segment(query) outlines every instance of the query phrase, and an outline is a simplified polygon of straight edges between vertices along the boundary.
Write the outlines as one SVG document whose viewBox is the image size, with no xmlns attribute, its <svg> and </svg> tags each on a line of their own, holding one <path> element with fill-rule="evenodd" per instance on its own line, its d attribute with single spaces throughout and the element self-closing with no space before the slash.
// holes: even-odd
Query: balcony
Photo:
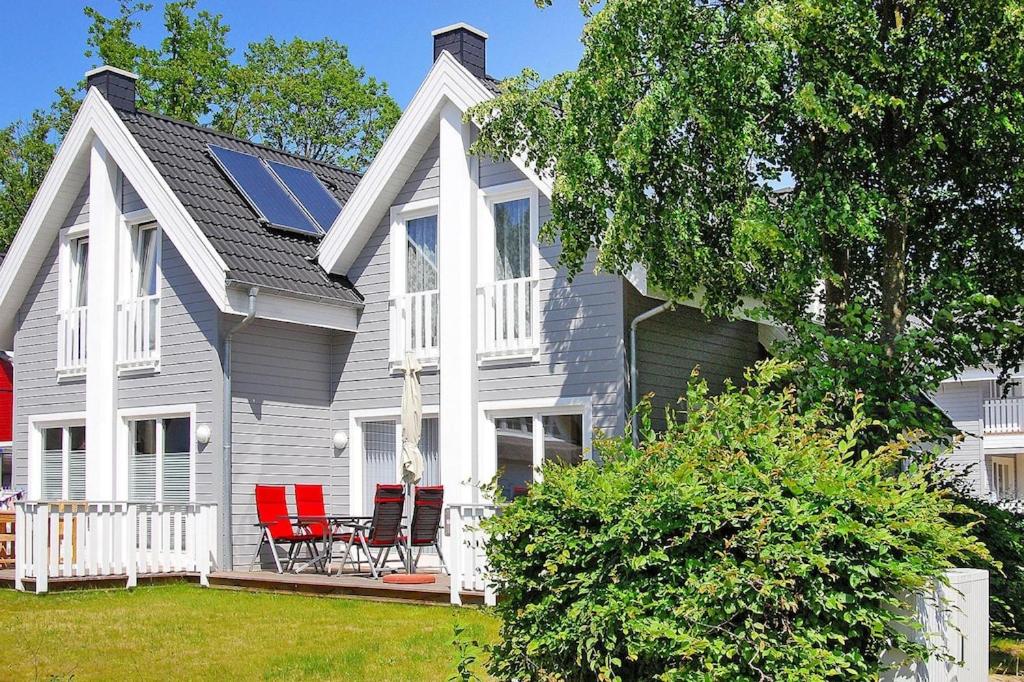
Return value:
<svg viewBox="0 0 1024 682">
<path fill-rule="evenodd" d="M 390 325 L 391 333 L 389 358 L 393 367 L 400 367 L 407 352 L 412 352 L 422 365 L 436 365 L 439 355 L 439 316 L 438 289 L 399 295 L 390 298 Z"/>
<path fill-rule="evenodd" d="M 138 297 L 118 302 L 118 328 L 117 332 L 118 346 L 118 367 L 122 370 L 128 371 L 158 368 L 160 357 L 160 295 Z"/>
<path fill-rule="evenodd" d="M 81 306 L 62 311 L 59 316 L 58 327 L 58 353 L 56 370 L 58 377 L 80 376 L 86 372 L 87 330 L 87 307 Z"/>
<path fill-rule="evenodd" d="M 539 315 L 538 278 L 525 277 L 494 282 L 480 286 L 478 292 L 480 331 L 478 352 L 481 359 L 502 359 L 532 357 L 539 347 L 538 319 Z"/>
<path fill-rule="evenodd" d="M 995 399 L 983 401 L 984 433 L 989 434 L 1008 434 L 1024 432 L 1024 398 L 1017 398 Z"/>
</svg>

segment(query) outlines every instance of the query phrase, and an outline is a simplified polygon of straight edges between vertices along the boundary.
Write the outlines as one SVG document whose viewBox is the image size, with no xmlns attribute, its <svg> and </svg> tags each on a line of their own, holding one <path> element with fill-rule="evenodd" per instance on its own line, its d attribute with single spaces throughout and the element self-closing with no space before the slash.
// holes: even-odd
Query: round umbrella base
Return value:
<svg viewBox="0 0 1024 682">
<path fill-rule="evenodd" d="M 431 584 L 436 582 L 436 576 L 428 574 L 410 574 L 398 573 L 384 576 L 382 579 L 384 583 L 397 584 Z"/>
</svg>

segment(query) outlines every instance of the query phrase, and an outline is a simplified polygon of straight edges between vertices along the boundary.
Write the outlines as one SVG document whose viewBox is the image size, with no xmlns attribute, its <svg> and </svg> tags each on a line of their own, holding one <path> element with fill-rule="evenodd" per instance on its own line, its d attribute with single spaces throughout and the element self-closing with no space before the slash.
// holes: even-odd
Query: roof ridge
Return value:
<svg viewBox="0 0 1024 682">
<path fill-rule="evenodd" d="M 362 173 L 348 169 L 339 166 L 286 151 L 241 137 L 220 131 L 213 128 L 185 121 L 154 112 L 142 109 L 137 109 L 132 112 L 117 109 L 118 113 L 133 114 L 140 114 L 179 125 L 226 139 L 245 144 L 261 149 L 271 151 L 292 158 L 323 167 L 332 171 L 344 173 L 352 176 L 357 180 L 361 179 Z"/>
</svg>

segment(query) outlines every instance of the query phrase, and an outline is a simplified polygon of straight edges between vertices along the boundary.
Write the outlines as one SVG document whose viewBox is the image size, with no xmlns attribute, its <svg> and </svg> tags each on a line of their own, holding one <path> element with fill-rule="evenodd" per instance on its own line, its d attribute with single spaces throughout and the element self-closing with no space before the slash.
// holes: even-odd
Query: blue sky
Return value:
<svg viewBox="0 0 1024 682">
<path fill-rule="evenodd" d="M 389 83 L 392 95 L 404 108 L 431 64 L 431 30 L 462 20 L 488 32 L 488 71 L 497 78 L 513 74 L 528 65 L 546 76 L 574 67 L 582 52 L 579 37 L 583 23 L 576 0 L 562 0 L 549 9 L 538 10 L 531 0 L 345 0 L 316 2 L 307 0 L 200 0 L 200 7 L 222 15 L 231 29 L 228 39 L 238 58 L 248 43 L 272 35 L 282 40 L 297 36 L 312 39 L 329 36 L 349 46 L 351 61 Z M 117 0 L 97 0 L 81 3 L 68 0 L 35 0 L 6 3 L 0 41 L 0 125 L 27 115 L 35 108 L 47 106 L 57 85 L 73 85 L 94 63 L 83 55 L 88 22 L 81 9 L 90 4 L 108 16 L 117 14 Z M 162 0 L 154 0 L 155 7 L 139 35 L 143 42 L 154 45 L 162 34 Z"/>
</svg>

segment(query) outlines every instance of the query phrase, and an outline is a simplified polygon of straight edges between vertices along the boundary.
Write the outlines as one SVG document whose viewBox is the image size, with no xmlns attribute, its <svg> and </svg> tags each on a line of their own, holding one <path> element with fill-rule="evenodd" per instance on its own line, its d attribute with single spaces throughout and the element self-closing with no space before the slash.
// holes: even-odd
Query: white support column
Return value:
<svg viewBox="0 0 1024 682">
<path fill-rule="evenodd" d="M 88 499 L 109 500 L 115 497 L 114 460 L 117 444 L 116 431 L 117 383 L 116 354 L 118 243 L 120 218 L 116 192 L 118 168 L 102 144 L 94 138 L 90 152 L 88 306 L 86 392 L 86 494 Z"/>
<path fill-rule="evenodd" d="M 440 189 L 438 225 L 440 331 L 439 335 L 440 411 L 439 433 L 441 460 L 441 478 L 445 488 L 446 503 L 469 503 L 476 497 L 476 489 L 466 482 L 473 477 L 476 452 L 478 401 L 476 343 L 477 339 L 476 272 L 476 244 L 475 215 L 477 192 L 472 160 L 467 153 L 471 140 L 471 125 L 463 122 L 461 109 L 449 102 L 442 106 L 440 117 Z"/>
</svg>

